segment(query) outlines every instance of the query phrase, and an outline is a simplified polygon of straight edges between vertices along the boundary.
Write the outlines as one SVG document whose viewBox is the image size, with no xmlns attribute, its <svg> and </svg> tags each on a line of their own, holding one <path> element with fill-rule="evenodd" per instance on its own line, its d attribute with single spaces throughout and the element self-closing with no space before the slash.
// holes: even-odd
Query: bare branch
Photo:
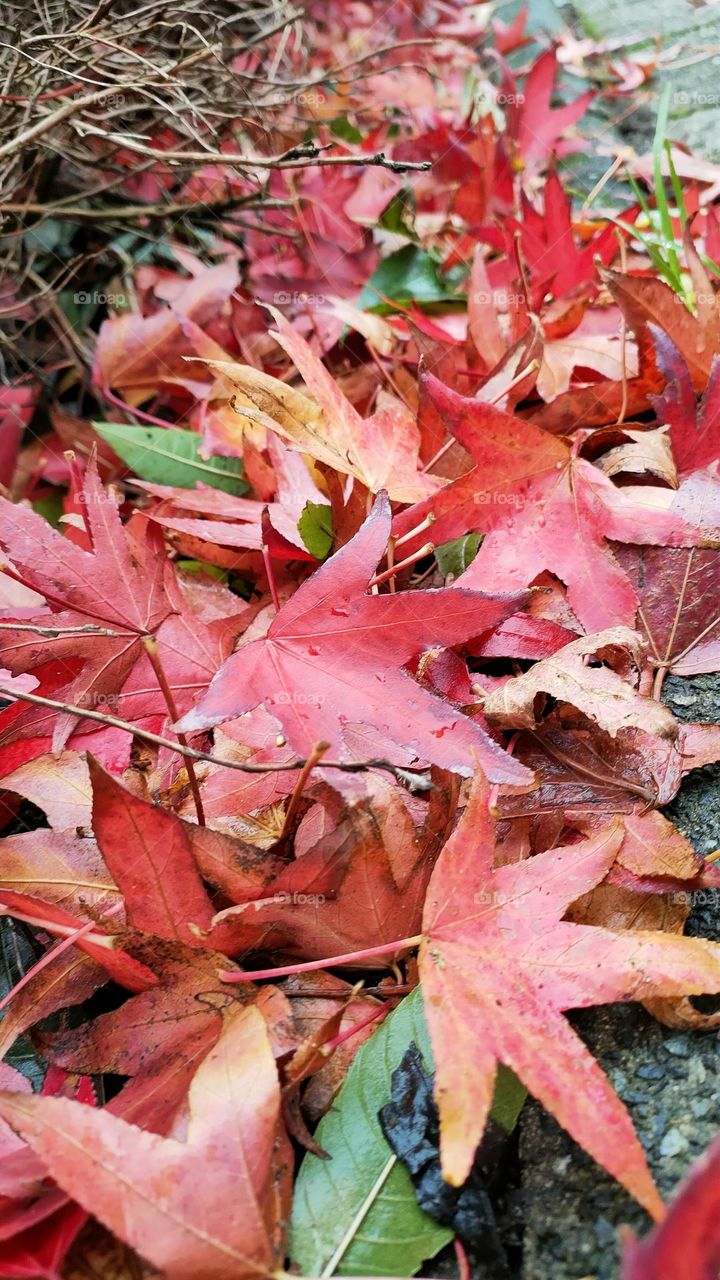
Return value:
<svg viewBox="0 0 720 1280">
<path fill-rule="evenodd" d="M 268 764 L 255 764 L 222 759 L 210 753 L 198 750 L 151 732 L 119 718 L 61 701 L 17 690 L 0 685 L 0 697 L 13 701 L 17 699 L 120 729 L 155 745 L 169 749 L 191 760 L 202 761 L 248 773 L 286 772 L 306 769 L 310 765 L 317 765 L 317 755 L 291 762 Z M 385 771 L 403 779 L 408 779 L 408 770 L 382 759 L 371 759 L 357 762 L 322 761 L 322 767 L 353 773 L 364 772 L 373 769 Z"/>
</svg>

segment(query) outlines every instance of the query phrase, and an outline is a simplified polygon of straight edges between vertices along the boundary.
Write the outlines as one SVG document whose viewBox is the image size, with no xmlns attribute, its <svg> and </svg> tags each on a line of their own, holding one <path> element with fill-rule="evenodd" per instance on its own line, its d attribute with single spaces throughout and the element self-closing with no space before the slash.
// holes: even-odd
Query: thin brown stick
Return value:
<svg viewBox="0 0 720 1280">
<path fill-rule="evenodd" d="M 25 632 L 30 632 L 48 638 L 58 638 L 63 635 L 91 635 L 101 637 L 118 638 L 125 634 L 117 631 L 90 624 L 82 626 L 70 627 L 60 627 L 42 626 L 37 624 L 14 622 L 0 622 L 0 630 L 5 630 Z"/>
<path fill-rule="evenodd" d="M 26 145 L 50 130 L 67 118 L 89 106 L 97 104 L 109 97 L 117 95 L 123 86 L 118 83 L 66 103 L 55 112 L 50 113 L 0 147 L 0 160 L 18 151 L 22 151 Z"/>
<path fill-rule="evenodd" d="M 163 667 L 156 638 L 151 635 L 145 635 L 143 639 L 143 645 L 150 661 L 173 723 L 179 719 L 179 714 L 172 690 Z M 186 769 L 195 807 L 198 825 L 204 827 L 206 823 L 200 789 L 193 760 L 186 758 Z M 179 744 L 185 748 L 188 744 L 184 734 L 177 732 L 177 739 Z"/>
<path fill-rule="evenodd" d="M 252 208 L 254 202 L 260 202 L 263 213 L 268 208 L 289 207 L 290 201 L 264 201 L 259 191 L 251 196 L 219 199 L 214 201 L 186 201 L 150 204 L 126 205 L 119 204 L 114 208 L 95 209 L 58 204 L 26 203 L 3 203 L 3 213 L 47 215 L 56 218 L 79 221 L 84 220 L 90 221 L 174 217 L 195 212 L 230 212 L 235 208 Z"/>
<path fill-rule="evenodd" d="M 389 160 L 381 151 L 372 155 L 324 156 L 314 144 L 302 145 L 278 156 L 249 156 L 242 153 L 227 153 L 201 150 L 191 151 L 159 150 L 142 143 L 131 137 L 116 138 L 103 130 L 86 125 L 85 133 L 112 141 L 116 141 L 125 149 L 150 158 L 160 163 L 165 162 L 175 166 L 184 163 L 192 165 L 211 164 L 241 168 L 260 168 L 278 170 L 323 166 L 381 167 L 400 174 L 412 171 L 427 171 L 432 167 L 430 161 L 414 162 L 404 162 Z M 3 153 L 0 147 L 0 159 Z"/>
<path fill-rule="evenodd" d="M 174 751 L 189 759 L 206 762 L 248 773 L 284 772 L 304 769 L 308 762 L 305 758 L 283 763 L 253 764 L 222 759 L 210 753 L 195 749 L 144 729 L 122 719 L 58 700 L 17 690 L 0 685 L 0 697 L 12 701 L 19 700 L 121 729 L 145 741 Z M 359 773 L 374 769 L 389 772 L 396 776 L 405 777 L 408 770 L 379 758 L 356 762 L 324 761 L 323 768 L 329 768 L 351 773 Z"/>
</svg>

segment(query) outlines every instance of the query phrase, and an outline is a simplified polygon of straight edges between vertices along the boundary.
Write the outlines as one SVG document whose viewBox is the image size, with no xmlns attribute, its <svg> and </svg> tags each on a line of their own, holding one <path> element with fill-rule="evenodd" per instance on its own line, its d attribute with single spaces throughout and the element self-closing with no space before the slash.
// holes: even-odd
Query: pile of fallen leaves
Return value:
<svg viewBox="0 0 720 1280">
<path fill-rule="evenodd" d="M 669 1026 L 710 1029 L 720 1016 L 698 1011 L 691 998 L 720 992 L 720 946 L 683 933 L 695 897 L 720 891 L 720 874 L 662 814 L 689 770 L 720 760 L 720 729 L 677 722 L 661 700 L 664 678 L 720 671 L 720 407 L 717 213 L 700 179 L 670 205 L 661 188 L 602 216 L 574 211 L 561 164 L 585 147 L 577 128 L 594 92 L 560 94 L 558 48 L 528 54 L 523 19 L 481 30 L 477 10 L 442 4 L 428 29 L 426 6 L 308 6 L 305 35 L 320 70 L 376 57 L 370 75 L 317 78 L 311 135 L 295 135 L 338 163 L 274 169 L 263 224 L 229 237 L 222 223 L 203 245 L 166 235 L 156 254 L 128 247 L 131 305 L 107 303 L 81 336 L 93 349 L 92 376 L 60 345 L 0 389 L 0 623 L 1 911 L 5 918 L 0 1081 L 0 1276 L 164 1275 L 180 1280 L 307 1275 L 413 1275 L 454 1238 L 462 1275 L 475 1248 L 509 1274 L 488 1198 L 527 1090 L 660 1224 L 625 1250 L 624 1280 L 702 1280 L 719 1264 L 716 1145 L 667 1216 L 628 1112 L 565 1013 L 617 1001 L 638 1001 Z M 634 77 L 607 68 L 615 95 Z"/>
</svg>

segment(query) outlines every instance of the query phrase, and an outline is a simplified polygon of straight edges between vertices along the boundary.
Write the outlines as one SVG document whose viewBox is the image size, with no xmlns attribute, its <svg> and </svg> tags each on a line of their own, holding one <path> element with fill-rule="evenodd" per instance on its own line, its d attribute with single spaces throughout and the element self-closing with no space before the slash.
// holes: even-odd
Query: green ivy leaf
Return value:
<svg viewBox="0 0 720 1280">
<path fill-rule="evenodd" d="M 132 426 L 125 424 L 93 422 L 94 429 L 113 449 L 118 456 L 141 480 L 183 488 L 194 488 L 198 481 L 225 492 L 238 495 L 246 492 L 248 486 L 242 481 L 243 467 L 240 459 L 221 457 L 202 458 L 200 454 L 201 438 L 197 433 L 176 428 L 157 428 Z"/>
</svg>

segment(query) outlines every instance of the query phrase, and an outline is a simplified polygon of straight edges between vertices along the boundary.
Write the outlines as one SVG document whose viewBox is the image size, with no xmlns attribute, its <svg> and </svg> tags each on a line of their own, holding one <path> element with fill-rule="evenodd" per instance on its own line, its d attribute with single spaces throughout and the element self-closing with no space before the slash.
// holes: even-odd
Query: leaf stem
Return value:
<svg viewBox="0 0 720 1280">
<path fill-rule="evenodd" d="M 435 549 L 433 543 L 428 542 L 405 559 L 393 565 L 370 580 L 369 587 L 376 587 L 382 584 L 404 569 L 413 565 L 419 560 L 432 553 Z"/>
<path fill-rule="evenodd" d="M 288 835 L 300 802 L 304 788 L 313 768 L 318 764 L 329 749 L 330 743 L 322 741 L 314 745 L 310 756 L 306 761 L 297 780 L 286 812 L 282 830 L 278 841 L 284 840 Z"/>
<path fill-rule="evenodd" d="M 263 542 L 261 549 L 262 556 L 271 595 L 276 611 L 279 613 L 281 606 L 278 594 L 270 552 L 267 544 Z"/>
<path fill-rule="evenodd" d="M 368 958 L 385 955 L 393 955 L 399 951 L 419 945 L 423 939 L 423 934 L 414 936 L 368 948 L 323 959 L 284 966 L 252 971 L 220 971 L 219 975 L 222 981 L 230 983 L 241 983 L 271 978 L 277 978 L 345 964 L 357 965 Z"/>
<path fill-rule="evenodd" d="M 145 635 L 143 639 L 143 645 L 150 661 L 162 693 L 173 724 L 180 718 L 172 690 L 165 673 L 156 638 L 152 635 Z M 206 824 L 200 789 L 193 760 L 186 756 L 186 769 L 195 807 L 198 825 L 204 828 Z M 187 740 L 184 734 L 177 732 L 178 743 L 182 746 L 187 748 Z"/>
<path fill-rule="evenodd" d="M 337 1048 L 373 1022 L 385 1019 L 393 1009 L 391 1005 L 381 1005 L 364 1018 L 322 1045 L 318 1051 L 324 1056 L 330 1056 Z"/>
</svg>

